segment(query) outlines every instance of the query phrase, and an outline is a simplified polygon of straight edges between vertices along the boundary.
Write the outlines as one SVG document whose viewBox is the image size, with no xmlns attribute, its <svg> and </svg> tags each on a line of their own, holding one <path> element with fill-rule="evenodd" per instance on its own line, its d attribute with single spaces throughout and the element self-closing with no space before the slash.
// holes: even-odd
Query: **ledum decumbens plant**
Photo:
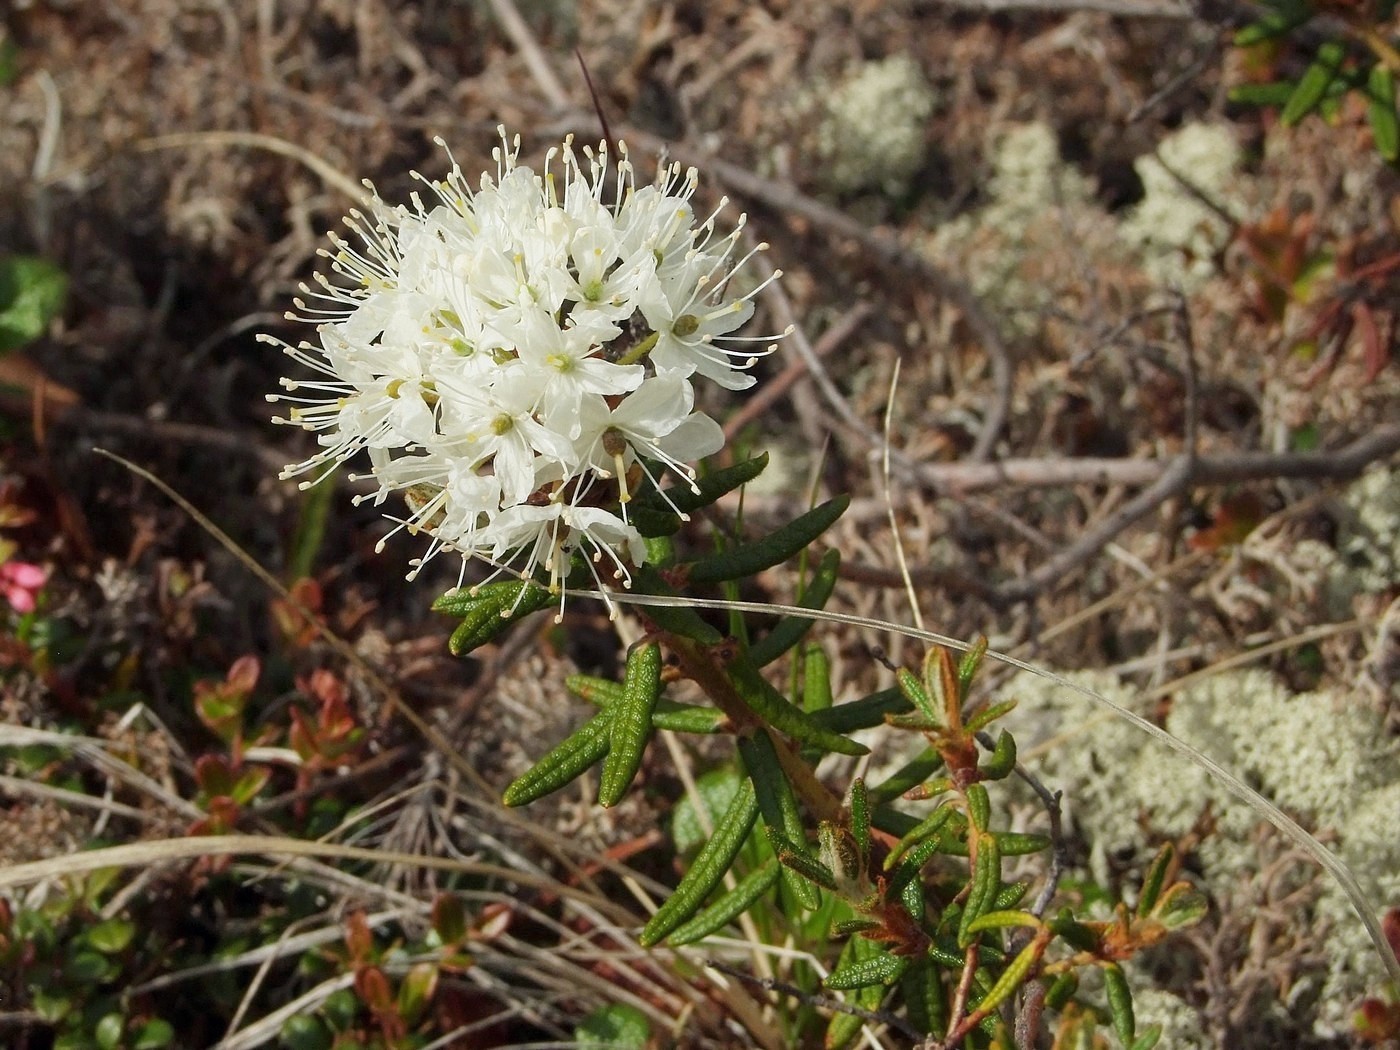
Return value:
<svg viewBox="0 0 1400 1050">
<path fill-rule="evenodd" d="M 703 473 L 695 464 L 723 447 L 722 428 L 695 406 L 695 385 L 708 382 L 739 392 L 755 382 L 749 368 L 778 337 L 741 335 L 757 289 L 746 278 L 741 229 L 695 210 L 696 171 L 664 164 L 653 182 L 639 184 L 624 146 L 579 149 L 569 140 L 549 151 L 539 172 L 519 162 L 520 142 L 502 133 L 494 170 L 473 187 L 456 162 L 399 206 L 378 198 L 346 219 L 352 239 L 334 237 L 329 266 L 291 316 L 315 325 L 316 339 L 284 347 L 304 374 L 283 382 L 284 421 L 315 433 L 319 451 L 283 472 L 312 484 L 353 459 L 374 487 L 364 495 L 427 544 L 408 576 L 444 553 L 462 559 L 463 576 L 433 607 L 458 620 L 450 649 L 465 655 L 528 615 L 585 590 L 640 623 L 619 681 L 578 674 L 565 683 L 592 717 L 504 790 L 505 804 L 523 807 L 595 770 L 599 805 L 612 807 L 626 796 L 657 730 L 732 739 L 732 766 L 706 774 L 704 832 L 677 885 L 636 935 L 644 947 L 700 944 L 744 918 L 776 942 L 791 938 L 831 965 L 813 999 L 793 1008 L 794 1027 L 823 1008 L 826 1046 L 850 1046 L 866 1023 L 884 1022 L 921 1047 L 1008 1047 L 1053 1031 L 1057 1045 L 1096 1045 L 1106 1031 L 1132 1050 L 1154 1046 L 1159 1032 L 1137 1028 L 1123 963 L 1204 915 L 1205 900 L 1183 880 L 1170 847 L 1158 854 L 1134 900 L 1090 919 L 1062 902 L 1051 836 L 1010 830 L 1003 786 L 1018 770 L 1014 737 L 1001 724 L 1014 706 L 978 692 L 983 643 L 959 658 L 933 645 L 919 670 L 897 669 L 897 687 L 834 705 L 827 655 L 809 631 L 835 590 L 840 551 L 812 549 L 847 506 L 839 495 L 758 536 L 733 526 L 718 504 L 765 469 L 763 455 Z M 796 561 L 800 604 L 758 628 L 734 602 L 722 629 L 696 611 L 699 598 L 733 598 L 754 574 Z M 923 738 L 911 761 L 872 782 L 818 774 L 826 756 L 864 756 L 854 733 L 882 725 Z M 713 530 L 705 551 L 682 542 L 682 526 L 702 511 Z M 674 700 L 678 682 L 691 682 L 704 703 Z M 470 562 L 490 566 L 483 582 L 465 583 Z M 1056 798 L 1040 789 L 1053 818 Z"/>
</svg>

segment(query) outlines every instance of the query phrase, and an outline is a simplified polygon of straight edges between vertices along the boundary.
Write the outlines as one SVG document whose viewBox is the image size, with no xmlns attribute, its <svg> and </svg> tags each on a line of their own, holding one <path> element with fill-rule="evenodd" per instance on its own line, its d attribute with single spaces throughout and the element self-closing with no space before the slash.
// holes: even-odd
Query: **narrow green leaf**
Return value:
<svg viewBox="0 0 1400 1050">
<path fill-rule="evenodd" d="M 757 667 L 766 666 L 797 645 L 810 630 L 815 621 L 809 617 L 787 615 L 780 618 L 770 631 L 749 649 L 749 657 Z M 840 551 L 834 547 L 824 553 L 812 578 L 807 584 L 798 603 L 803 608 L 818 610 L 823 609 L 833 593 L 838 577 Z"/>
<path fill-rule="evenodd" d="M 731 679 L 744 702 L 769 725 L 803 743 L 828 751 L 854 756 L 868 754 L 868 748 L 824 727 L 815 716 L 810 716 L 787 700 L 764 676 L 741 654 L 728 665 Z"/>
<path fill-rule="evenodd" d="M 932 729 L 941 727 L 942 711 L 933 698 L 925 688 L 919 677 L 906 668 L 900 667 L 896 673 L 899 688 L 907 700 L 922 715 Z"/>
<path fill-rule="evenodd" d="M 1161 1025 L 1151 1025 L 1140 1034 L 1137 1039 L 1131 1046 L 1130 1050 L 1153 1050 L 1158 1044 L 1163 1033 Z"/>
<path fill-rule="evenodd" d="M 1287 126 L 1293 126 L 1316 109 L 1326 96 L 1328 89 L 1339 73 L 1346 53 L 1344 43 L 1330 39 L 1319 45 L 1316 59 L 1303 74 L 1280 114 L 1280 121 Z"/>
<path fill-rule="evenodd" d="M 604 710 L 589 721 L 540 759 L 536 765 L 509 785 L 503 795 L 503 804 L 512 807 L 527 804 L 568 784 L 601 759 L 608 752 L 610 741 L 610 714 Z"/>
<path fill-rule="evenodd" d="M 973 827 L 979 832 L 988 832 L 990 821 L 990 799 L 986 788 L 981 784 L 973 784 L 968 786 L 965 792 L 968 816 Z"/>
<path fill-rule="evenodd" d="M 1013 909 L 1024 897 L 1030 887 L 1029 883 L 1022 881 L 1005 884 L 996 895 L 992 903 L 992 910 L 1002 911 Z"/>
<path fill-rule="evenodd" d="M 1020 856 L 1040 852 L 1050 847 L 1052 843 L 1049 837 L 1033 833 L 995 832 L 993 836 L 998 844 L 999 852 L 1004 856 Z"/>
<path fill-rule="evenodd" d="M 695 486 L 699 491 L 695 491 L 688 485 L 679 485 L 665 490 L 665 497 L 653 490 L 648 490 L 633 503 L 657 510 L 669 510 L 672 505 L 681 512 L 688 513 L 710 505 L 723 496 L 757 477 L 767 466 L 769 458 L 767 452 L 756 457 L 713 472 L 697 480 Z"/>
<path fill-rule="evenodd" d="M 1394 76 L 1386 65 L 1378 62 L 1371 70 L 1368 76 L 1366 92 L 1368 99 L 1368 115 L 1377 151 L 1387 162 L 1394 163 L 1400 158 L 1400 117 L 1397 117 Z"/>
<path fill-rule="evenodd" d="M 1013 994 L 1026 981 L 1044 949 L 1033 940 L 1025 946 L 1002 972 L 996 981 L 977 1004 L 977 1010 L 994 1011 Z"/>
<path fill-rule="evenodd" d="M 440 596 L 431 604 L 432 611 L 460 617 L 470 615 L 485 606 L 493 606 L 498 615 L 501 609 L 510 607 L 518 599 L 529 603 L 542 595 L 544 605 L 550 600 L 546 589 L 531 581 L 521 580 L 502 580 L 478 585 L 451 589 Z M 521 592 L 526 589 L 539 595 L 527 594 L 522 600 Z M 541 608 L 541 603 L 534 608 Z"/>
<path fill-rule="evenodd" d="M 887 716 L 909 711 L 912 705 L 897 688 L 891 688 L 868 695 L 860 700 L 834 706 L 825 710 L 812 713 L 812 720 L 822 727 L 838 733 L 850 733 L 884 724 Z"/>
<path fill-rule="evenodd" d="M 1175 850 L 1171 843 L 1164 843 L 1145 875 L 1136 910 L 1137 917 L 1144 918 L 1151 914 L 1160 897 L 1167 873 L 1171 866 L 1175 856 Z"/>
<path fill-rule="evenodd" d="M 809 643 L 804 646 L 802 665 L 802 705 L 805 712 L 809 714 L 830 709 L 833 702 L 830 672 L 830 661 L 823 647 L 818 643 Z"/>
<path fill-rule="evenodd" d="M 735 887 L 693 918 L 676 929 L 667 939 L 669 944 L 676 946 L 692 943 L 719 931 L 744 913 L 778 881 L 782 868 L 776 858 L 770 858 L 765 864 L 746 875 Z"/>
<path fill-rule="evenodd" d="M 680 604 L 667 606 L 655 605 L 636 606 L 638 613 L 664 631 L 708 645 L 715 645 L 724 640 L 721 632 L 704 620 L 692 606 Z M 634 589 L 640 594 L 676 597 L 676 591 L 650 566 L 643 566 L 633 573 Z"/>
<path fill-rule="evenodd" d="M 1012 700 L 986 707 L 967 720 L 964 726 L 965 731 L 969 733 L 977 733 L 993 722 L 1014 710 L 1018 701 Z"/>
<path fill-rule="evenodd" d="M 647 641 L 629 652 L 625 667 L 622 695 L 611 708 L 610 746 L 601 772 L 598 802 L 606 809 L 620 801 L 639 769 L 652 732 L 653 712 L 660 697 L 662 658 L 659 644 Z"/>
<path fill-rule="evenodd" d="M 856 1040 L 866 1022 L 860 1017 L 847 1013 L 835 1013 L 828 1024 L 823 1043 L 825 1050 L 843 1050 Z M 874 958 L 881 950 L 875 943 L 862 937 L 854 937 L 845 944 L 837 964 L 837 970 Z M 885 985 L 877 983 L 856 989 L 848 994 L 856 1006 L 873 1011 L 880 1007 L 886 992 Z"/>
<path fill-rule="evenodd" d="M 947 1025 L 947 1005 L 940 972 L 926 957 L 914 961 L 900 978 L 900 992 L 911 1024 L 921 1032 L 928 1034 L 943 1031 Z"/>
<path fill-rule="evenodd" d="M 842 495 L 824 503 L 756 541 L 693 562 L 688 565 L 686 579 L 693 585 L 745 579 L 765 569 L 781 564 L 807 547 L 838 519 L 849 504 L 849 496 Z"/>
<path fill-rule="evenodd" d="M 646 948 L 657 944 L 679 926 L 697 914 L 705 899 L 727 872 L 757 819 L 758 807 L 752 782 L 745 780 L 740 785 L 731 804 L 715 825 L 715 832 L 698 854 L 675 891 L 652 917 L 640 934 L 639 943 Z"/>
<path fill-rule="evenodd" d="M 1001 887 L 1000 855 L 995 839 L 990 833 L 982 832 L 978 834 L 976 854 L 973 865 L 971 888 L 961 917 L 958 936 L 959 947 L 964 948 L 970 943 L 974 934 L 973 923 L 987 912 Z"/>
<path fill-rule="evenodd" d="M 518 620 L 550 604 L 554 600 L 548 590 L 530 581 L 512 580 L 486 584 L 471 588 L 454 589 L 439 597 L 433 604 L 433 610 L 460 617 L 462 621 L 450 638 L 449 648 L 453 655 L 461 656 L 490 641 Z"/>
<path fill-rule="evenodd" d="M 940 805 L 911 831 L 902 838 L 886 857 L 883 865 L 886 871 L 898 864 L 908 851 L 915 846 L 926 841 L 937 834 L 952 815 L 954 811 L 948 805 Z"/>
<path fill-rule="evenodd" d="M 930 746 L 878 785 L 869 789 L 869 797 L 873 805 L 879 805 L 899 797 L 906 792 L 931 778 L 943 765 L 943 759 Z"/>
<path fill-rule="evenodd" d="M 1017 758 L 1017 749 L 1015 741 L 1009 732 L 1003 730 L 998 736 L 992 753 L 979 765 L 980 772 L 989 780 L 1000 780 L 1011 774 L 1014 770 Z"/>
<path fill-rule="evenodd" d="M 1056 977 L 1052 983 L 1046 994 L 1045 1005 L 1049 1009 L 1058 1011 L 1064 1007 L 1078 990 L 1079 980 L 1077 973 L 1073 971 L 1067 971 Z"/>
<path fill-rule="evenodd" d="M 805 852 L 804 841 L 805 834 L 795 794 L 780 764 L 772 742 L 766 733 L 760 732 L 739 739 L 738 747 L 745 768 L 754 786 L 759 809 L 767 828 L 779 834 L 794 850 Z M 810 911 L 820 907 L 820 898 L 812 884 L 784 867 L 783 883 L 802 908 Z"/>
<path fill-rule="evenodd" d="M 818 860 L 797 844 L 789 840 L 785 836 L 769 827 L 767 830 L 768 838 L 779 861 L 784 867 L 793 871 L 816 886 L 833 892 L 838 889 L 836 874 L 829 867 Z"/>
<path fill-rule="evenodd" d="M 722 711 L 714 708 L 671 701 L 663 697 L 658 702 L 650 717 L 653 729 L 695 734 L 715 734 L 728 720 Z M 621 698 L 623 686 L 619 683 L 589 675 L 575 674 L 565 679 L 566 687 L 577 696 L 606 709 Z"/>
<path fill-rule="evenodd" d="M 1117 964 L 1109 963 L 1103 967 L 1107 1000 L 1115 1032 L 1121 1044 L 1126 1048 L 1131 1048 L 1136 1038 L 1136 1023 L 1131 991 L 1123 971 Z"/>
<path fill-rule="evenodd" d="M 1039 929 L 1044 925 L 1040 919 L 1030 912 L 1014 910 L 989 911 L 970 922 L 969 932 L 973 934 L 987 930 L 1020 927 Z"/>
<path fill-rule="evenodd" d="M 972 645 L 963 655 L 958 664 L 957 676 L 962 696 L 966 696 L 981 665 L 989 646 L 988 639 L 984 636 L 979 635 Z"/>
<path fill-rule="evenodd" d="M 822 982 L 826 988 L 836 990 L 853 989 L 870 985 L 889 985 L 899 978 L 911 963 L 909 959 L 882 951 L 872 958 L 859 961 L 835 970 Z"/>
<path fill-rule="evenodd" d="M 856 843 L 862 869 L 866 867 L 869 859 L 871 842 L 870 805 L 863 777 L 856 777 L 851 784 L 849 805 L 851 818 L 851 831 Z"/>
<path fill-rule="evenodd" d="M 1284 106 L 1295 90 L 1295 85 L 1289 81 L 1279 81 L 1265 84 L 1242 84 L 1229 89 L 1228 100 L 1241 105 L 1266 106 Z"/>
</svg>

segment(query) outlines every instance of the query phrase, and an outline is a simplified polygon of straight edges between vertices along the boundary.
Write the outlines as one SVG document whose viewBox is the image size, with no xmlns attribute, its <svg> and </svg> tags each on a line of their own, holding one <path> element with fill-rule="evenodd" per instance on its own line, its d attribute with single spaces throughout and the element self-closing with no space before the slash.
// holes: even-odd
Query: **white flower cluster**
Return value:
<svg viewBox="0 0 1400 1050">
<path fill-rule="evenodd" d="M 398 527 L 431 534 L 429 550 L 414 562 L 410 578 L 440 549 L 484 558 L 531 576 L 541 567 L 559 588 L 579 550 L 601 588 L 605 577 L 626 582 L 645 554 L 641 537 L 628 519 L 627 503 L 649 459 L 692 479 L 687 463 L 717 451 L 724 442 L 719 424 L 695 409 L 691 377 L 698 374 L 732 390 L 752 385 L 753 341 L 732 335 L 752 315 L 755 289 L 736 295 L 730 281 L 751 255 L 732 257 L 744 219 L 726 236 L 715 236 L 716 213 L 698 222 L 691 206 L 697 172 L 665 165 L 653 184 L 638 187 L 624 146 L 611 166 L 606 144 L 576 153 L 569 139 L 548 153 L 542 175 L 518 163 L 520 138 L 508 141 L 502 128 L 494 178 L 484 172 L 474 192 L 454 160 L 445 181 L 421 180 L 431 193 L 391 208 L 372 191 L 368 214 L 353 210 L 345 220 L 360 244 L 332 235 L 331 269 L 350 285 L 320 276 L 289 318 L 316 324 L 319 341 L 292 346 L 264 335 L 318 375 L 312 380 L 283 379 L 285 393 L 268 397 L 292 405 L 284 421 L 317 433 L 320 452 L 285 469 L 283 478 L 313 472 L 317 481 L 364 449 L 378 491 L 363 497 L 380 506 L 392 492 L 402 494 L 410 510 Z"/>
</svg>

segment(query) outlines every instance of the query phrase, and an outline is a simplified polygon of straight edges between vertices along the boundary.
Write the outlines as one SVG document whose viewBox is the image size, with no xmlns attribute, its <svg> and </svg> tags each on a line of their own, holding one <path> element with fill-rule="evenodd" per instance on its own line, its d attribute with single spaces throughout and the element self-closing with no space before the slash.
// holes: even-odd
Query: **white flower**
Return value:
<svg viewBox="0 0 1400 1050">
<path fill-rule="evenodd" d="M 507 141 L 503 132 L 494 175 L 484 173 L 473 191 L 455 160 L 446 179 L 430 183 L 406 205 L 389 206 L 374 193 L 367 212 L 352 211 L 345 221 L 357 243 L 331 235 L 330 277 L 318 274 L 290 317 L 316 325 L 317 340 L 292 346 L 265 335 L 316 376 L 282 381 L 287 393 L 268 397 L 291 406 L 284 421 L 316 433 L 320 451 L 283 471 L 284 478 L 310 472 L 318 480 L 361 451 L 367 452 L 376 506 L 400 493 L 409 507 L 398 528 L 430 534 L 430 545 L 409 576 L 443 549 L 488 559 L 561 588 L 574 564 L 585 563 L 600 587 L 629 577 L 646 550 L 625 512 L 632 484 L 655 462 L 691 481 L 690 463 L 724 444 L 719 424 L 694 408 L 693 376 L 700 375 L 732 390 L 752 385 L 753 340 L 731 334 L 752 315 L 755 289 L 735 291 L 738 273 L 757 250 L 735 259 L 743 218 L 728 235 L 716 236 L 717 212 L 697 223 L 691 203 L 698 175 L 669 164 L 652 185 L 638 187 L 624 146 L 613 164 L 606 145 L 576 153 L 569 139 L 548 154 L 542 174 L 518 163 L 519 139 Z"/>
</svg>

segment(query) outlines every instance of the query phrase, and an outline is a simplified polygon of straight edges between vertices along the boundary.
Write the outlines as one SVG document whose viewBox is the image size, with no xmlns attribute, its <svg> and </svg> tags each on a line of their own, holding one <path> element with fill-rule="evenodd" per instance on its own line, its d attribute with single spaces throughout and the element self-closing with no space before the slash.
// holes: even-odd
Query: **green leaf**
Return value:
<svg viewBox="0 0 1400 1050">
<path fill-rule="evenodd" d="M 973 827 L 979 832 L 988 832 L 990 821 L 990 798 L 986 789 L 982 784 L 972 784 L 967 787 L 965 794 L 968 816 Z"/>
<path fill-rule="evenodd" d="M 1152 912 L 1160 897 L 1167 873 L 1170 868 L 1175 855 L 1175 850 L 1171 843 L 1165 843 L 1160 849 L 1144 877 L 1143 883 L 1136 909 L 1137 916 L 1144 919 Z"/>
<path fill-rule="evenodd" d="M 454 631 L 449 641 L 449 648 L 453 655 L 462 656 L 490 641 L 518 620 L 550 604 L 554 599 L 548 590 L 530 581 L 513 580 L 491 583 L 469 588 L 455 589 L 444 594 L 433 603 L 432 610 L 461 617 L 461 623 Z"/>
<path fill-rule="evenodd" d="M 610 746 L 610 714 L 605 710 L 586 723 L 548 753 L 531 769 L 510 784 L 503 795 L 503 804 L 512 807 L 527 804 L 568 784 L 605 756 Z"/>
<path fill-rule="evenodd" d="M 395 1005 L 398 1014 L 408 1025 L 415 1025 L 421 1019 L 436 991 L 439 977 L 439 968 L 436 963 L 424 961 L 412 965 L 402 979 L 398 989 Z"/>
<path fill-rule="evenodd" d="M 958 946 L 963 949 L 970 943 L 975 933 L 973 926 L 976 920 L 989 911 L 997 893 L 1001 888 L 1000 854 L 995 839 L 989 832 L 979 832 L 976 842 L 977 848 L 972 871 L 971 888 L 961 917 L 958 935 Z"/>
<path fill-rule="evenodd" d="M 822 504 L 756 541 L 681 566 L 686 572 L 688 582 L 695 585 L 745 579 L 765 569 L 781 564 L 805 549 L 839 518 L 849 504 L 849 496 L 843 495 Z"/>
<path fill-rule="evenodd" d="M 945 1030 L 947 1022 L 947 1006 L 940 971 L 928 959 L 922 958 L 915 961 L 900 979 L 900 991 L 907 1010 L 909 1022 L 920 1031 L 927 1034 Z"/>
<path fill-rule="evenodd" d="M 468 932 L 466 909 L 462 899 L 454 893 L 446 892 L 439 894 L 433 902 L 430 919 L 432 930 L 437 936 L 440 945 L 455 945 L 464 940 Z"/>
<path fill-rule="evenodd" d="M 843 1050 L 857 1038 L 866 1022 L 860 1017 L 847 1013 L 835 1013 L 828 1024 L 824 1040 L 825 1050 Z M 838 970 L 875 957 L 881 950 L 875 943 L 862 937 L 854 937 L 845 944 L 837 965 Z M 873 1011 L 879 1009 L 885 995 L 885 986 L 878 983 L 855 989 L 850 995 L 856 1006 Z"/>
<path fill-rule="evenodd" d="M 1194 924 L 1202 920 L 1208 912 L 1209 904 L 1205 897 L 1189 883 L 1179 882 L 1171 886 L 1157 902 L 1151 914 L 1154 919 L 1170 930 L 1180 929 Z"/>
<path fill-rule="evenodd" d="M 749 649 L 749 657 L 757 667 L 765 666 L 796 646 L 810 630 L 815 621 L 810 617 L 787 615 L 781 617 L 770 631 Z M 797 604 L 803 608 L 817 610 L 824 609 L 833 592 L 839 575 L 840 551 L 834 547 L 824 553 L 812 578 L 807 584 Z"/>
<path fill-rule="evenodd" d="M 1266 84 L 1241 84 L 1230 89 L 1228 93 L 1229 101 L 1239 104 L 1265 107 L 1284 106 L 1295 90 L 1295 85 L 1288 81 L 1279 81 Z"/>
<path fill-rule="evenodd" d="M 824 750 L 852 756 L 860 756 L 868 753 L 868 748 L 824 727 L 815 715 L 809 715 L 791 703 L 770 683 L 757 670 L 741 653 L 729 665 L 730 677 L 742 700 L 770 726 L 793 737 L 800 742 Z"/>
<path fill-rule="evenodd" d="M 1387 162 L 1394 163 L 1400 158 L 1400 121 L 1396 110 L 1394 77 L 1390 69 L 1382 63 L 1377 63 L 1371 70 L 1367 80 L 1368 116 L 1377 150 Z"/>
<path fill-rule="evenodd" d="M 1040 852 L 1050 847 L 1052 842 L 1048 836 L 1032 833 L 997 832 L 992 833 L 1002 856 L 1021 856 Z"/>
<path fill-rule="evenodd" d="M 1313 12 L 1308 4 L 1289 0 L 1289 2 L 1273 4 L 1274 9 L 1266 12 L 1254 22 L 1238 31 L 1234 38 L 1234 46 L 1244 48 L 1254 46 L 1287 34 L 1308 20 Z"/>
<path fill-rule="evenodd" d="M 722 711 L 715 708 L 669 701 L 663 697 L 658 702 L 652 714 L 651 722 L 653 729 L 695 734 L 715 734 L 728 720 Z M 565 681 L 566 687 L 576 695 L 605 709 L 622 698 L 622 685 L 605 679 L 580 674 L 569 676 Z"/>
<path fill-rule="evenodd" d="M 636 609 L 639 614 L 663 631 L 707 645 L 715 645 L 723 641 L 723 635 L 699 615 L 695 608 L 682 602 L 676 605 L 637 605 Z M 677 598 L 675 591 L 651 566 L 638 567 L 633 576 L 635 593 Z"/>
<path fill-rule="evenodd" d="M 714 834 L 700 851 L 674 892 L 651 918 L 640 934 L 639 943 L 646 948 L 657 944 L 679 926 L 697 914 L 704 900 L 729 870 L 758 816 L 758 806 L 752 783 L 746 780 L 741 782 L 730 805 L 715 825 Z"/>
<path fill-rule="evenodd" d="M 626 1004 L 616 1003 L 598 1008 L 584 1018 L 574 1030 L 574 1037 L 580 1050 L 645 1050 L 652 1036 L 651 1027 L 645 1015 L 637 1008 Z"/>
<path fill-rule="evenodd" d="M 657 510 L 670 510 L 671 505 L 685 514 L 710 505 L 723 496 L 757 477 L 768 465 L 768 454 L 764 454 L 711 473 L 696 480 L 697 493 L 688 485 L 676 486 L 666 490 L 664 497 L 654 489 L 649 489 L 635 500 L 635 504 Z"/>
<path fill-rule="evenodd" d="M 795 794 L 780 764 L 772 742 L 766 733 L 760 732 L 739 739 L 738 748 L 747 773 L 753 785 L 760 812 L 767 827 L 781 835 L 797 849 L 802 850 L 804 831 Z M 785 866 L 783 878 L 788 890 L 804 909 L 811 911 L 820 906 L 820 899 L 814 887 L 804 879 L 789 874 Z"/>
<path fill-rule="evenodd" d="M 622 695 L 608 710 L 611 715 L 610 745 L 601 774 L 598 801 L 604 808 L 614 806 L 620 801 L 639 769 L 652 732 L 653 712 L 660 697 L 662 658 L 659 644 L 647 642 L 637 646 L 629 653 L 625 668 Z"/>
<path fill-rule="evenodd" d="M 120 1041 L 123 1033 L 124 1025 L 124 1018 L 122 1014 L 114 1012 L 104 1015 L 98 1022 L 93 1031 L 94 1039 L 101 1050 L 114 1050 Z"/>
<path fill-rule="evenodd" d="M 80 984 L 99 984 L 113 978 L 120 968 L 102 955 L 92 951 L 79 950 L 70 957 L 64 968 L 65 976 L 72 982 Z"/>
<path fill-rule="evenodd" d="M 837 969 L 822 982 L 826 988 L 837 990 L 851 989 L 872 985 L 888 985 L 897 980 L 909 966 L 910 960 L 882 951 L 873 957 Z"/>
<path fill-rule="evenodd" d="M 1137 1039 L 1131 1046 L 1130 1050 L 1155 1050 L 1164 1031 L 1160 1025 L 1151 1025 L 1140 1034 Z"/>
<path fill-rule="evenodd" d="M 696 780 L 696 795 L 705 819 L 701 820 L 694 800 L 688 793 L 680 799 L 672 813 L 671 832 L 677 853 L 684 854 L 703 843 L 708 835 L 706 828 L 711 827 L 721 814 L 729 808 L 744 778 L 734 769 L 722 768 L 707 772 Z"/>
<path fill-rule="evenodd" d="M 1345 45 L 1339 41 L 1332 40 L 1323 42 L 1318 48 L 1316 60 L 1306 70 L 1286 103 L 1280 116 L 1281 122 L 1287 126 L 1295 125 L 1320 105 L 1326 96 L 1328 89 L 1339 73 L 1346 54 Z"/>
<path fill-rule="evenodd" d="M 839 890 L 836 875 L 831 868 L 814 857 L 803 848 L 769 827 L 767 833 L 771 845 L 779 861 L 785 869 L 790 870 L 814 886 L 831 891 Z"/>
<path fill-rule="evenodd" d="M 104 954 L 114 954 L 122 951 L 129 945 L 135 933 L 136 928 L 134 923 L 124 919 L 114 918 L 102 922 L 90 928 L 85 935 L 85 939 L 91 947 Z"/>
<path fill-rule="evenodd" d="M 778 881 L 782 868 L 775 857 L 770 859 L 740 880 L 733 889 L 673 932 L 668 939 L 668 943 L 677 946 L 693 943 L 722 929 L 746 911 Z"/>
<path fill-rule="evenodd" d="M 1116 964 L 1110 963 L 1103 967 L 1106 994 L 1115 1032 L 1121 1044 L 1126 1048 L 1131 1048 L 1136 1037 L 1136 1025 L 1131 990 L 1122 969 Z"/>
<path fill-rule="evenodd" d="M 808 643 L 804 648 L 802 662 L 802 706 L 805 712 L 809 714 L 830 709 L 833 701 L 830 672 L 830 662 L 824 649 L 819 643 Z"/>
<path fill-rule="evenodd" d="M 904 856 L 910 849 L 937 834 L 951 817 L 954 811 L 948 805 L 940 805 L 899 841 L 886 857 L 884 861 L 884 870 L 889 870 L 899 863 Z"/>
<path fill-rule="evenodd" d="M 943 765 L 943 759 L 931 747 L 925 749 L 880 784 L 868 789 L 870 800 L 873 805 L 879 805 L 890 801 L 931 778 Z"/>
<path fill-rule="evenodd" d="M 34 341 L 44 334 L 52 320 L 63 310 L 68 284 L 66 273 L 52 262 L 36 256 L 10 255 L 0 257 L 0 353 L 6 353 Z"/>
<path fill-rule="evenodd" d="M 1017 749 L 1015 741 L 1009 732 L 1003 730 L 998 737 L 991 755 L 980 763 L 980 772 L 989 780 L 997 780 L 1005 778 L 1014 770 L 1017 758 Z"/>
<path fill-rule="evenodd" d="M 1040 919 L 1030 912 L 1015 910 L 988 911 L 971 922 L 969 930 L 973 934 L 987 930 L 1020 927 L 1040 929 L 1043 925 Z"/>
<path fill-rule="evenodd" d="M 886 718 L 891 715 L 907 712 L 913 707 L 896 687 L 873 693 L 859 700 L 834 706 L 825 710 L 813 712 L 811 718 L 818 725 L 838 733 L 848 733 L 885 724 Z"/>
<path fill-rule="evenodd" d="M 144 1023 L 138 1030 L 132 1044 L 132 1050 L 162 1050 L 174 1041 L 174 1030 L 170 1023 L 160 1018 L 154 1018 Z"/>
<path fill-rule="evenodd" d="M 288 1050 L 331 1050 L 333 1043 L 333 1036 L 321 1020 L 310 1014 L 296 1014 L 283 1023 L 280 1033 L 281 1044 Z"/>
</svg>

